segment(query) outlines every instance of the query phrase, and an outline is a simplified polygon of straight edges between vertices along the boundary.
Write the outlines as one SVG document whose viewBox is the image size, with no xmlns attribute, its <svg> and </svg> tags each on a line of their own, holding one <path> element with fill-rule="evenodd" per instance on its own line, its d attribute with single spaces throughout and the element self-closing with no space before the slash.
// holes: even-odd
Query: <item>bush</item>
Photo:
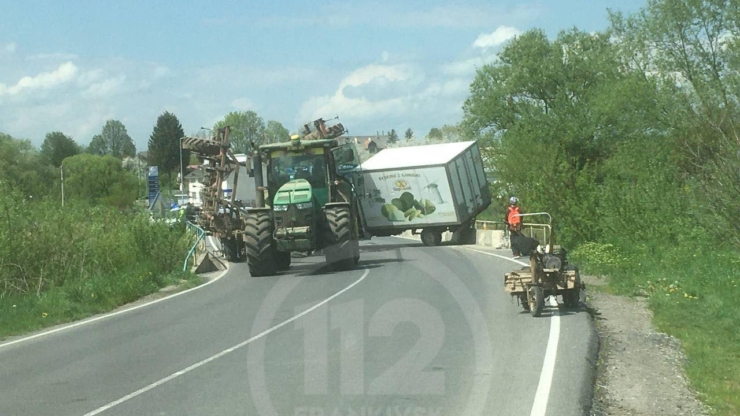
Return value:
<svg viewBox="0 0 740 416">
<path fill-rule="evenodd" d="M 51 201 L 32 202 L 11 191 L 0 192 L 0 312 L 0 336 L 19 326 L 6 321 L 16 315 L 31 316 L 44 320 L 33 324 L 55 323 L 110 309 L 153 292 L 166 285 L 191 276 L 178 272 L 193 241 L 192 235 L 183 227 L 151 222 L 144 212 L 121 212 L 113 207 L 95 206 L 72 202 L 63 208 Z"/>
</svg>

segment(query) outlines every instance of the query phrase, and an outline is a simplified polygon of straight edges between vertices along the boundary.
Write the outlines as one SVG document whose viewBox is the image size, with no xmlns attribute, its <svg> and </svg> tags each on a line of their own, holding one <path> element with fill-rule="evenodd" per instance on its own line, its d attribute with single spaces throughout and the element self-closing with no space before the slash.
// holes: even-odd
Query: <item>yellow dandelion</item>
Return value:
<svg viewBox="0 0 740 416">
<path fill-rule="evenodd" d="M 47 317 L 49 315 L 45 312 L 43 312 L 42 315 L 43 318 Z"/>
</svg>

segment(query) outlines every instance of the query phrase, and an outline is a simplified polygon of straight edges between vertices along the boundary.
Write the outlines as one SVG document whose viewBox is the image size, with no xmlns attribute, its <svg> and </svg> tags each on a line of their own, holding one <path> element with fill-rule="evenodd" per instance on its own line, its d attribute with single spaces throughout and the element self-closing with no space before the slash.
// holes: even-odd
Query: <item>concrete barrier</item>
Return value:
<svg viewBox="0 0 740 416">
<path fill-rule="evenodd" d="M 496 248 L 509 248 L 509 243 L 507 239 L 505 239 L 504 231 L 500 230 L 485 230 L 478 229 L 476 232 L 476 241 L 478 245 Z"/>
</svg>

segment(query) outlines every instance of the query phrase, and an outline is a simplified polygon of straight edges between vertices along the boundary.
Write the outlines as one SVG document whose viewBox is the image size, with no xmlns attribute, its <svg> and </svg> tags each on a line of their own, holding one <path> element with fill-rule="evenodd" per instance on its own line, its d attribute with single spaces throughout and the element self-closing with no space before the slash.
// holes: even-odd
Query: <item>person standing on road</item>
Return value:
<svg viewBox="0 0 740 416">
<path fill-rule="evenodd" d="M 504 221 L 507 226 L 510 236 L 510 241 L 513 257 L 516 259 L 521 257 L 521 251 L 519 245 L 518 237 L 523 236 L 521 231 L 522 227 L 522 221 L 520 216 L 522 213 L 518 204 L 519 200 L 516 196 L 512 196 L 509 201 L 510 203 L 506 210 Z"/>
</svg>

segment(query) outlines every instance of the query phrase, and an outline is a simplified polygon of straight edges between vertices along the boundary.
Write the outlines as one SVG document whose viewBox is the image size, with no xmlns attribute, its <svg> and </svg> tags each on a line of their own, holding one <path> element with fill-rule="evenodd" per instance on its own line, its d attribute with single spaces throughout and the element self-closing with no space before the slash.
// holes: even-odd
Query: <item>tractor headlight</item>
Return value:
<svg viewBox="0 0 740 416">
<path fill-rule="evenodd" d="M 310 209 L 314 206 L 313 205 L 312 202 L 307 202 L 305 203 L 300 203 L 296 204 L 297 209 L 301 210 Z"/>
<path fill-rule="evenodd" d="M 276 205 L 273 207 L 274 211 L 278 212 L 282 212 L 287 211 L 288 207 L 288 205 Z"/>
</svg>

